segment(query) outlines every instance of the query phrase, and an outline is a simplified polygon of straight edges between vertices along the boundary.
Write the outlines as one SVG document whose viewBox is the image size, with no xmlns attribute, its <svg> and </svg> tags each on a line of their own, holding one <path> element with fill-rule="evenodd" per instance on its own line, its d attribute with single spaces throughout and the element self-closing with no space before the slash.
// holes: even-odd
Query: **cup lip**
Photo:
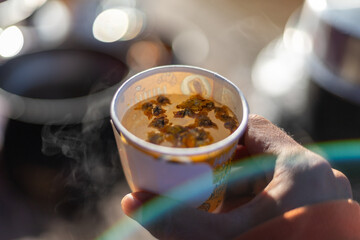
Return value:
<svg viewBox="0 0 360 240">
<path fill-rule="evenodd" d="M 163 156 L 189 156 L 206 154 L 217 151 L 230 145 L 244 133 L 248 122 L 249 110 L 248 104 L 241 90 L 233 83 L 226 78 L 217 73 L 203 68 L 187 65 L 165 65 L 162 66 L 151 68 L 134 75 L 128 79 L 119 87 L 114 96 L 111 103 L 110 115 L 115 127 L 116 131 L 120 132 L 134 144 L 148 151 L 155 152 Z M 117 116 L 116 111 L 117 101 L 122 90 L 127 88 L 134 80 L 150 76 L 155 73 L 174 72 L 178 72 L 181 71 L 186 71 L 194 73 L 201 73 L 206 76 L 210 76 L 224 80 L 236 90 L 240 97 L 243 111 L 242 118 L 239 126 L 234 132 L 224 139 L 209 145 L 195 148 L 179 148 L 162 146 L 151 143 L 137 137 L 125 128 Z"/>
</svg>

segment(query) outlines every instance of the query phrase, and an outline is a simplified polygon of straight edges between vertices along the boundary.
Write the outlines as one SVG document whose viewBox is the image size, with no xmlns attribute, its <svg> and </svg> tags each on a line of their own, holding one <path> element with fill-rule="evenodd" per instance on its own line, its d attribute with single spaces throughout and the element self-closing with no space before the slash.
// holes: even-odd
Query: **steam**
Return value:
<svg viewBox="0 0 360 240">
<path fill-rule="evenodd" d="M 74 210 L 93 211 L 96 206 L 97 201 L 106 196 L 122 176 L 122 171 L 120 167 L 120 162 L 109 119 L 96 117 L 101 113 L 96 107 L 96 103 L 92 103 L 88 109 L 81 124 L 64 124 L 60 125 L 54 124 L 48 124 L 43 126 L 42 133 L 42 151 L 44 155 L 58 157 L 60 161 L 65 161 L 65 167 L 61 177 L 64 178 L 66 192 L 63 201 L 58 203 L 58 208 L 62 211 L 68 212 Z"/>
</svg>

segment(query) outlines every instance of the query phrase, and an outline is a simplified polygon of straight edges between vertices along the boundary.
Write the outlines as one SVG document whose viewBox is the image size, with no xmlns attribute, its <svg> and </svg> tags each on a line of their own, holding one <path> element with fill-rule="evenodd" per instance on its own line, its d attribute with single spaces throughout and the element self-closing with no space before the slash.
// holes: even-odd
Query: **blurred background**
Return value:
<svg viewBox="0 0 360 240">
<path fill-rule="evenodd" d="M 123 215 L 120 205 L 121 198 L 129 191 L 122 172 L 109 119 L 109 105 L 114 93 L 124 80 L 136 73 L 151 67 L 172 64 L 182 64 L 198 66 L 217 72 L 232 81 L 241 89 L 248 100 L 251 112 L 263 115 L 281 127 L 301 143 L 327 156 L 334 166 L 347 174 L 353 187 L 355 199 L 360 200 L 360 166 L 360 31 L 356 24 L 360 21 L 360 3 L 356 0 L 170 0 L 0 0 L 0 123 L 1 127 L 0 192 L 0 239 L 152 239 L 148 232 Z M 123 226 L 132 226 L 133 231 L 126 237 L 115 234 Z"/>
</svg>

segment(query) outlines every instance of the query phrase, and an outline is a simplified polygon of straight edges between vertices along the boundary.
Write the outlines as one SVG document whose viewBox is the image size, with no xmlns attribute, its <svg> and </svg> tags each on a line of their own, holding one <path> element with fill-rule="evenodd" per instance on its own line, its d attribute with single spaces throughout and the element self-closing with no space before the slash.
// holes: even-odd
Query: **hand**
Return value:
<svg viewBox="0 0 360 240">
<path fill-rule="evenodd" d="M 331 168 L 330 164 L 322 157 L 308 150 L 296 142 L 284 132 L 262 117 L 252 114 L 249 119 L 248 128 L 244 136 L 244 144 L 239 146 L 239 152 L 245 153 L 251 157 L 264 154 L 268 156 L 274 156 L 274 168 L 270 171 L 272 177 L 266 181 L 263 188 L 256 184 L 258 179 L 251 179 L 252 181 L 241 182 L 229 185 L 229 192 L 228 199 L 224 203 L 224 210 L 232 210 L 217 214 L 209 213 L 179 204 L 177 208 L 169 210 L 150 223 L 141 222 L 150 211 L 159 211 L 143 204 L 154 197 L 161 199 L 165 202 L 174 202 L 174 200 L 143 192 L 136 192 L 125 196 L 122 201 L 122 207 L 125 213 L 136 220 L 146 228 L 156 237 L 162 239 L 233 239 L 248 230 L 268 220 L 298 207 L 332 200 L 352 198 L 351 187 L 346 177 L 340 172 Z M 245 193 L 253 193 L 257 194 L 245 203 L 235 195 L 243 197 Z M 137 217 L 142 214 L 142 218 Z M 136 212 L 141 214 L 132 214 Z"/>
</svg>

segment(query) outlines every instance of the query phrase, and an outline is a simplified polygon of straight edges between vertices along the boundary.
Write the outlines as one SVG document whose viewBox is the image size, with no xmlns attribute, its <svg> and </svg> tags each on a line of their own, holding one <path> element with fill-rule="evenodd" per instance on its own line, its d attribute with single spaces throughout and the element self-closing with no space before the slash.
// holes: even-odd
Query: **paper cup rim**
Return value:
<svg viewBox="0 0 360 240">
<path fill-rule="evenodd" d="M 233 83 L 226 78 L 212 71 L 203 68 L 185 65 L 166 65 L 162 66 L 151 68 L 134 75 L 128 79 L 119 87 L 114 96 L 111 103 L 110 114 L 112 120 L 117 131 L 121 133 L 134 144 L 148 151 L 155 152 L 162 156 L 189 156 L 205 154 L 220 150 L 231 144 L 241 136 L 245 131 L 248 121 L 249 109 L 248 104 L 241 90 Z M 200 73 L 206 76 L 221 79 L 225 81 L 235 89 L 240 97 L 242 106 L 242 118 L 239 126 L 234 132 L 224 139 L 206 146 L 190 148 L 179 148 L 162 146 L 151 143 L 139 138 L 126 129 L 121 123 L 116 113 L 116 104 L 121 92 L 129 86 L 135 80 L 153 75 L 153 74 L 169 72 L 180 72 L 185 72 Z"/>
</svg>

